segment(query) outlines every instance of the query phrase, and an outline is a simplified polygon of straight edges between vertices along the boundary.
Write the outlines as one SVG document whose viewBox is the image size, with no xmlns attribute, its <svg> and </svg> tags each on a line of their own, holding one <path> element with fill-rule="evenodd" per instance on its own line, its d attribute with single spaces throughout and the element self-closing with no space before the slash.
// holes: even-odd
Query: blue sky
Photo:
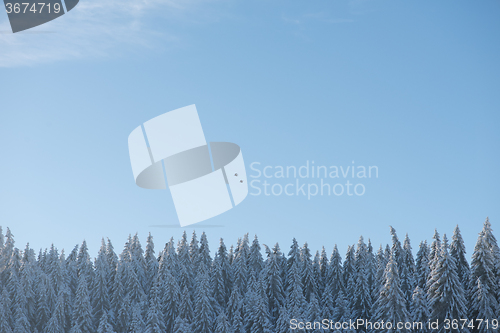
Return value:
<svg viewBox="0 0 500 333">
<path fill-rule="evenodd" d="M 244 1 L 204 0 L 108 1 L 82 0 L 73 11 L 52 22 L 19 34 L 10 34 L 6 15 L 0 17 L 0 150 L 1 154 L 0 225 L 11 228 L 20 248 L 28 241 L 36 249 L 54 244 L 68 250 L 86 238 L 93 255 L 97 252 L 101 237 L 110 237 L 119 251 L 129 234 L 138 232 L 142 240 L 152 231 L 158 251 L 170 237 L 179 238 L 184 229 L 151 227 L 179 223 L 168 191 L 143 190 L 134 184 L 127 148 L 127 137 L 135 127 L 159 114 L 196 103 L 207 141 L 231 141 L 241 145 L 249 176 L 252 161 L 267 165 L 300 166 L 309 161 L 328 166 L 377 165 L 380 177 L 366 181 L 366 195 L 349 197 L 250 196 L 235 209 L 200 224 L 195 231 L 208 233 L 213 252 L 221 236 L 229 246 L 247 232 L 269 246 L 277 242 L 286 253 L 293 237 L 317 250 L 324 244 L 329 254 L 336 243 L 343 252 L 361 236 L 372 239 L 375 247 L 390 240 L 388 225 L 394 226 L 402 239 L 407 231 L 416 250 L 421 239 L 431 239 L 434 228 L 451 236 L 454 226 L 459 223 L 470 255 L 486 215 L 500 238 L 500 159 L 499 155 L 500 133 L 500 3 L 496 1 L 322 1 Z M 224 225 L 215 229 L 201 225 Z"/>
</svg>

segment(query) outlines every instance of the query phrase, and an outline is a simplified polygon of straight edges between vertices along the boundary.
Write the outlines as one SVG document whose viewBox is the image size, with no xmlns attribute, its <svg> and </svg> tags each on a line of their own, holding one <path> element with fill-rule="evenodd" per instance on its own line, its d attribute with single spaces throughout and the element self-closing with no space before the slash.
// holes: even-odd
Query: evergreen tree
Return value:
<svg viewBox="0 0 500 333">
<path fill-rule="evenodd" d="M 63 333 L 67 331 L 68 326 L 66 322 L 66 315 L 64 307 L 64 297 L 63 292 L 60 292 L 57 301 L 55 310 L 52 314 L 51 318 L 50 318 L 44 331 L 46 333 Z"/>
<path fill-rule="evenodd" d="M 102 314 L 98 327 L 97 332 L 98 333 L 115 333 L 111 324 L 110 324 L 108 315 L 106 312 Z"/>
<path fill-rule="evenodd" d="M 10 299 L 5 289 L 5 287 L 2 292 L 2 296 L 0 299 L 0 332 L 8 333 L 12 333 L 11 327 L 10 324 L 11 315 L 10 304 Z M 1 227 L 0 229 L 0 246 L 3 246 L 3 238 L 2 240 L 3 235 L 1 235 Z M 0 250 L 1 252 L 1 247 Z"/>
<path fill-rule="evenodd" d="M 469 282 L 470 272 L 470 268 L 466 258 L 466 251 L 464 243 L 458 224 L 455 228 L 450 247 L 450 255 L 454 258 L 456 262 L 458 279 L 462 283 L 463 289 L 467 297 L 468 292 L 470 288 Z"/>
<path fill-rule="evenodd" d="M 110 310 L 110 298 L 108 286 L 109 269 L 109 264 L 106 253 L 107 249 L 104 239 L 101 242 L 101 247 L 95 262 L 95 269 L 94 278 L 91 291 L 91 300 L 93 312 L 94 323 L 94 327 L 98 327 L 102 316 Z"/>
<path fill-rule="evenodd" d="M 185 287 L 182 292 L 181 300 L 180 303 L 178 311 L 178 317 L 185 319 L 189 322 L 191 323 L 193 319 L 194 313 L 194 309 L 192 301 L 189 292 Z"/>
<path fill-rule="evenodd" d="M 157 278 L 158 271 L 159 265 L 158 261 L 155 255 L 154 244 L 152 236 L 150 232 L 147 239 L 147 244 L 145 254 L 146 273 L 147 283 L 146 282 L 147 289 L 145 289 L 149 292 L 153 286 Z"/>
<path fill-rule="evenodd" d="M 213 329 L 212 328 L 214 321 L 214 311 L 213 307 L 214 301 L 211 295 L 209 284 L 209 279 L 206 273 L 199 272 L 197 279 L 197 284 L 195 302 L 195 315 L 193 328 L 195 333 L 211 333 Z"/>
<path fill-rule="evenodd" d="M 363 237 L 360 237 L 355 255 L 356 267 L 353 307 L 353 314 L 356 319 L 360 318 L 362 319 L 371 318 L 372 297 L 368 279 L 370 270 L 367 245 L 364 242 Z"/>
<path fill-rule="evenodd" d="M 329 275 L 329 261 L 326 252 L 325 248 L 323 245 L 321 252 L 319 262 L 319 267 L 320 273 L 318 285 L 318 290 L 321 296 L 323 294 L 326 287 Z"/>
<path fill-rule="evenodd" d="M 178 311 L 178 306 L 180 299 L 180 290 L 176 280 L 170 272 L 171 271 L 165 271 L 165 278 L 163 281 L 163 300 L 161 303 L 163 306 L 163 316 L 165 323 L 165 328 L 167 332 L 174 330 L 175 319 L 177 315 Z"/>
<path fill-rule="evenodd" d="M 293 238 L 289 253 L 288 252 L 287 267 L 287 272 L 285 282 L 285 290 L 287 291 L 290 289 L 292 280 L 291 273 L 292 275 L 292 268 L 295 263 L 299 264 L 300 260 L 300 249 L 298 244 L 295 238 Z"/>
<path fill-rule="evenodd" d="M 462 285 L 458 279 L 456 263 L 455 259 L 449 254 L 448 240 L 444 234 L 440 255 L 436 257 L 428 284 L 428 290 L 429 306 L 431 310 L 431 315 L 433 319 L 438 319 L 441 323 L 446 319 L 458 319 L 467 318 L 467 312 L 466 301 Z M 453 329 L 446 332 L 469 332 L 466 328 L 459 330 Z M 445 332 L 444 327 L 442 327 L 439 332 Z"/>
<path fill-rule="evenodd" d="M 411 311 L 411 318 L 414 323 L 422 323 L 422 329 L 416 331 L 416 333 L 427 333 L 428 331 L 427 323 L 430 317 L 430 311 L 427 300 L 427 297 L 424 290 L 419 286 L 417 286 L 412 296 Z"/>
<path fill-rule="evenodd" d="M 285 293 L 283 289 L 282 274 L 281 276 L 280 258 L 277 253 L 270 252 L 268 259 L 262 272 L 262 277 L 266 294 L 268 299 L 270 319 L 273 325 L 277 322 L 279 315 L 279 308 L 284 305 L 285 297 Z"/>
<path fill-rule="evenodd" d="M 246 234 L 242 240 L 239 240 L 234 256 L 233 265 L 233 285 L 236 285 L 242 293 L 246 293 L 248 274 L 248 259 L 249 255 L 248 234 Z"/>
<path fill-rule="evenodd" d="M 30 333 L 30 325 L 24 309 L 22 305 L 18 303 L 15 303 L 14 308 L 14 315 L 13 332 L 16 333 Z"/>
<path fill-rule="evenodd" d="M 175 321 L 174 326 L 173 333 L 191 333 L 193 332 L 192 325 L 186 320 L 181 318 L 177 318 Z"/>
<path fill-rule="evenodd" d="M 146 333 L 161 333 L 165 331 L 164 322 L 162 317 L 162 313 L 160 309 L 159 294 L 158 282 L 152 284 L 151 290 L 149 293 L 149 307 L 147 312 L 146 325 Z"/>
<path fill-rule="evenodd" d="M 426 284 L 430 274 L 430 266 L 429 261 L 430 253 L 429 248 L 426 241 L 419 242 L 420 243 L 416 258 L 416 276 L 415 281 L 416 279 L 416 285 L 423 289 L 426 289 Z"/>
<path fill-rule="evenodd" d="M 336 244 L 335 244 L 330 260 L 330 266 L 329 273 L 325 289 L 325 292 L 329 293 L 333 301 L 331 305 L 330 311 L 334 311 L 333 310 L 335 306 L 335 301 L 340 291 L 344 291 L 344 287 L 342 282 L 343 276 L 342 260 Z"/>
<path fill-rule="evenodd" d="M 88 290 L 86 278 L 86 274 L 82 273 L 79 278 L 74 307 L 71 333 L 90 333 L 94 332 L 92 320 L 92 310 Z"/>
<path fill-rule="evenodd" d="M 199 257 L 200 264 L 204 264 L 206 267 L 210 267 L 212 263 L 212 259 L 210 255 L 210 251 L 207 237 L 205 233 L 206 232 L 203 232 L 200 238 L 200 242 Z"/>
<path fill-rule="evenodd" d="M 279 310 L 279 317 L 276 326 L 276 332 L 285 333 L 292 333 L 292 331 L 290 327 L 290 321 L 291 319 L 286 306 L 282 306 Z"/>
<path fill-rule="evenodd" d="M 128 332 L 133 333 L 144 333 L 146 329 L 146 327 L 142 314 L 142 310 L 140 306 L 140 304 L 135 304 L 132 311 L 132 315 L 129 327 Z"/>
<path fill-rule="evenodd" d="M 491 322 L 490 318 L 494 318 L 495 316 L 492 305 L 497 302 L 493 297 L 493 293 L 489 290 L 487 285 L 483 284 L 482 280 L 479 277 L 477 280 L 477 286 L 474 290 L 472 297 L 472 305 L 474 313 L 478 313 L 476 318 L 481 319 L 485 318 Z M 490 332 L 492 330 L 486 325 L 482 325 L 474 331 L 482 333 Z"/>
<path fill-rule="evenodd" d="M 398 266 L 394 254 L 392 254 L 387 265 L 384 276 L 385 283 L 381 288 L 378 299 L 375 304 L 375 311 L 374 315 L 376 321 L 393 322 L 391 323 L 406 322 L 409 320 L 409 315 L 406 308 L 406 304 L 403 293 L 401 290 Z M 393 328 L 394 329 L 389 329 L 381 330 L 381 332 L 405 332 L 407 331 Z"/>
<path fill-rule="evenodd" d="M 343 272 L 342 276 L 344 289 L 345 294 L 348 299 L 352 300 L 354 295 L 355 284 L 356 276 L 355 277 L 356 269 L 356 263 L 355 256 L 354 245 L 352 246 L 348 246 L 344 263 L 343 268 Z"/>
<path fill-rule="evenodd" d="M 491 230 L 488 219 L 479 235 L 472 257 L 470 280 L 472 284 L 470 293 L 471 297 L 470 312 L 470 318 L 480 318 L 486 320 L 492 320 L 496 312 L 498 305 L 497 297 L 495 291 L 497 288 L 497 280 L 495 274 L 495 258 L 492 249 L 491 238 L 488 234 Z M 487 315 L 488 313 L 492 317 L 478 317 L 481 315 Z"/>
<path fill-rule="evenodd" d="M 215 328 L 217 333 L 232 333 L 234 332 L 232 328 L 229 324 L 226 316 L 224 312 L 221 312 L 218 316 L 216 320 L 216 328 Z"/>
<path fill-rule="evenodd" d="M 301 250 L 301 257 L 300 255 L 301 263 L 301 279 L 304 295 L 307 302 L 309 302 L 312 294 L 317 295 L 317 286 L 313 271 L 313 264 L 311 258 L 311 254 L 307 243 L 305 243 Z"/>
<path fill-rule="evenodd" d="M 249 262 L 248 263 L 250 271 L 254 273 L 257 277 L 263 267 L 263 260 L 261 252 L 261 247 L 258 240 L 257 236 L 255 235 L 254 239 L 250 248 L 249 258 Z"/>
</svg>

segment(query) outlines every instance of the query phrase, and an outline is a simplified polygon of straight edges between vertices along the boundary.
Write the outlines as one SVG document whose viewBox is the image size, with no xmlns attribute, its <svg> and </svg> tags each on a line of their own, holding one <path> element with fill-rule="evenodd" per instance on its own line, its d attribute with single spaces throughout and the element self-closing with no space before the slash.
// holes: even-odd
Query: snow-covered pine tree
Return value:
<svg viewBox="0 0 500 333">
<path fill-rule="evenodd" d="M 321 299 L 320 304 L 320 318 L 325 319 L 330 319 L 333 317 L 334 303 L 332 294 L 329 292 L 324 292 Z"/>
<path fill-rule="evenodd" d="M 210 254 L 210 250 L 207 237 L 205 233 L 206 232 L 203 232 L 200 238 L 199 258 L 200 264 L 204 264 L 206 267 L 210 267 L 212 263 L 212 258 Z"/>
<path fill-rule="evenodd" d="M 430 311 L 427 300 L 427 296 L 423 288 L 417 285 L 412 296 L 411 311 L 411 320 L 415 323 L 422 323 L 421 329 L 416 329 L 414 333 L 426 333 L 429 331 L 428 328 L 427 323 L 430 317 Z"/>
<path fill-rule="evenodd" d="M 239 310 L 234 313 L 232 322 L 232 326 L 234 333 L 246 333 L 244 326 L 243 320 L 241 314 L 241 310 Z"/>
<path fill-rule="evenodd" d="M 129 298 L 132 306 L 138 305 L 142 306 L 143 301 L 144 301 L 146 296 L 143 287 L 141 276 L 142 275 L 142 279 L 144 279 L 144 274 L 140 274 L 137 269 L 138 268 L 137 261 L 134 265 L 134 260 L 126 262 L 123 262 L 124 282 L 124 286 L 125 292 Z"/>
<path fill-rule="evenodd" d="M 317 298 L 321 298 L 323 290 L 324 290 L 324 282 L 321 275 L 320 261 L 321 259 L 319 251 L 316 251 L 312 264 L 313 277 L 316 285 L 316 294 Z"/>
<path fill-rule="evenodd" d="M 5 288 L 3 288 L 0 300 L 0 332 L 7 333 L 12 333 L 11 326 L 10 321 L 11 323 L 11 319 L 12 313 L 10 307 L 10 298 Z M 2 242 L 2 247 L 3 245 L 3 241 L 2 236 L 0 236 L 0 242 Z M 1 228 L 0 230 L 0 235 L 1 235 Z"/>
<path fill-rule="evenodd" d="M 393 253 L 391 256 L 387 264 L 384 276 L 385 283 L 380 290 L 379 297 L 374 306 L 375 308 L 374 317 L 376 321 L 393 322 L 391 323 L 405 322 L 409 321 L 409 314 L 406 308 L 406 302 L 400 285 L 400 281 L 397 263 Z M 391 329 L 379 330 L 384 333 L 392 332 L 395 333 L 402 332 L 406 332 L 406 330 Z"/>
<path fill-rule="evenodd" d="M 87 242 L 84 240 L 81 245 L 76 259 L 77 277 L 84 276 L 88 284 L 93 280 L 93 267 L 90 256 L 88 252 Z"/>
<path fill-rule="evenodd" d="M 125 295 L 116 306 L 117 309 L 113 319 L 114 323 L 115 331 L 118 332 L 127 332 L 131 315 L 131 306 L 129 296 Z"/>
<path fill-rule="evenodd" d="M 445 233 L 443 237 L 440 254 L 435 259 L 435 263 L 431 272 L 430 278 L 428 282 L 428 292 L 429 306 L 431 310 L 431 316 L 433 320 L 438 319 L 441 323 L 446 319 L 458 319 L 467 318 L 467 311 L 466 300 L 462 285 L 458 278 L 456 263 L 455 259 L 450 255 L 448 241 Z M 458 329 L 450 329 L 445 332 L 461 332 L 465 333 L 469 331 L 466 327 L 462 328 Z M 444 326 L 440 328 L 439 332 L 444 332 Z"/>
<path fill-rule="evenodd" d="M 401 288 L 404 294 L 407 304 L 407 310 L 410 311 L 410 307 L 412 299 L 412 295 L 414 290 L 416 286 L 415 277 L 415 263 L 412 251 L 410 240 L 407 233 L 403 245 L 403 259 L 400 276 L 401 280 Z"/>
<path fill-rule="evenodd" d="M 320 258 L 319 263 L 320 277 L 320 281 L 318 284 L 319 291 L 320 295 L 323 295 L 325 289 L 327 284 L 329 273 L 330 264 L 328 258 L 324 245 L 321 250 Z"/>
<path fill-rule="evenodd" d="M 483 284 L 481 279 L 479 277 L 476 282 L 477 282 L 477 286 L 474 290 L 472 297 L 472 306 L 477 316 L 476 318 L 480 319 L 487 318 L 488 322 L 492 322 L 490 318 L 495 318 L 495 315 L 493 311 L 492 302 L 493 304 L 497 301 L 494 300 L 493 293 L 489 290 L 487 285 Z M 475 332 L 482 333 L 488 333 L 493 331 L 485 324 L 475 328 Z M 475 324 L 478 325 L 478 323 Z"/>
<path fill-rule="evenodd" d="M 290 321 L 291 319 L 286 306 L 282 306 L 279 310 L 279 316 L 278 320 L 276 324 L 276 332 L 285 333 L 292 333 L 292 331 L 290 327 Z"/>
<path fill-rule="evenodd" d="M 184 288 L 181 294 L 181 298 L 179 307 L 178 308 L 178 313 L 177 317 L 179 317 L 186 320 L 187 322 L 191 323 L 193 320 L 194 314 L 194 310 L 193 305 L 190 294 L 187 288 Z"/>
<path fill-rule="evenodd" d="M 305 243 L 301 250 L 300 258 L 301 262 L 301 279 L 304 295 L 307 302 L 309 302 L 312 294 L 317 295 L 317 290 L 318 288 L 314 277 L 313 268 L 313 263 L 312 263 L 310 250 L 307 243 Z"/>
<path fill-rule="evenodd" d="M 96 258 L 94 267 L 95 267 L 94 279 L 91 288 L 91 301 L 93 312 L 94 327 L 98 327 L 102 315 L 110 310 L 110 297 L 108 287 L 108 282 L 107 280 L 110 274 L 109 271 L 110 269 L 106 254 L 107 248 L 103 238 L 101 241 L 101 247 Z"/>
<path fill-rule="evenodd" d="M 211 289 L 213 292 L 213 297 L 219 312 L 221 308 L 224 308 L 227 303 L 228 297 L 226 293 L 226 287 L 224 279 L 222 265 L 222 261 L 219 257 L 218 251 L 216 252 L 212 267 L 211 268 L 210 277 L 210 281 Z"/>
<path fill-rule="evenodd" d="M 37 298 L 36 307 L 36 327 L 38 331 L 43 332 L 46 324 L 47 324 L 52 314 L 52 308 L 51 310 L 50 300 L 53 296 L 54 292 L 51 284 L 49 279 L 46 274 L 42 272 L 39 277 L 37 283 L 38 289 L 37 287 L 36 300 Z"/>
<path fill-rule="evenodd" d="M 66 259 L 65 264 L 65 268 L 67 276 L 68 281 L 68 285 L 70 289 L 72 299 L 75 297 L 77 288 L 78 280 L 78 276 L 77 259 L 79 246 L 75 244 L 75 246 Z"/>
<path fill-rule="evenodd" d="M 489 228 L 485 222 L 485 226 L 479 235 L 472 255 L 470 280 L 471 282 L 471 292 L 470 290 L 471 301 L 469 311 L 470 318 L 480 318 L 485 320 L 489 320 L 493 319 L 497 311 L 498 303 L 495 291 L 497 288 L 497 280 L 495 274 L 495 258 L 491 249 L 490 241 L 487 237 L 487 233 Z M 478 317 L 481 315 L 487 315 L 488 313 L 492 317 Z"/>
<path fill-rule="evenodd" d="M 143 250 L 137 232 L 132 239 L 132 242 L 130 246 L 130 267 L 133 269 L 139 283 L 142 288 L 136 288 L 140 289 L 137 294 L 138 298 L 140 294 L 141 303 L 145 300 L 146 291 L 149 291 L 150 287 L 147 285 L 148 283 L 146 271 L 146 263 Z M 130 299 L 134 302 L 136 296 L 133 292 Z M 125 284 L 125 285 L 127 289 L 127 284 Z M 130 290 L 127 291 L 130 293 Z"/>
<path fill-rule="evenodd" d="M 316 323 L 314 322 L 320 323 L 323 318 L 321 316 L 321 312 L 320 305 L 315 295 L 313 293 L 311 296 L 311 300 L 308 308 L 307 317 L 308 321 L 312 323 Z M 320 327 L 310 330 L 311 333 L 323 333 L 324 331 L 319 329 L 321 328 Z"/>
<path fill-rule="evenodd" d="M 21 284 L 26 298 L 26 314 L 31 326 L 36 327 L 37 321 L 36 313 L 37 307 L 37 295 L 38 287 L 37 280 L 41 273 L 41 270 L 36 261 L 36 257 L 34 251 L 30 249 L 28 244 L 24 252 L 20 273 Z"/>
<path fill-rule="evenodd" d="M 257 235 L 255 235 L 254 239 L 251 246 L 250 245 L 249 261 L 248 263 L 250 272 L 251 272 L 257 276 L 259 275 L 261 270 L 262 270 L 264 264 L 261 252 L 261 247 L 259 243 Z"/>
<path fill-rule="evenodd" d="M 146 329 L 146 327 L 143 316 L 142 315 L 142 310 L 140 304 L 134 304 L 132 308 L 132 314 L 128 330 L 129 333 L 144 333 Z"/>
<path fill-rule="evenodd" d="M 16 333 L 30 333 L 30 325 L 24 309 L 22 304 L 18 303 L 14 303 L 14 313 L 13 332 Z"/>
<path fill-rule="evenodd" d="M 206 273 L 200 271 L 197 277 L 196 289 L 195 298 L 195 313 L 193 327 L 193 333 L 211 333 L 213 330 L 213 326 L 215 318 L 215 315 L 213 307 L 214 301 L 211 295 L 209 279 Z"/>
<path fill-rule="evenodd" d="M 298 319 L 302 318 L 303 313 L 305 308 L 306 301 L 304 296 L 299 265 L 302 264 L 298 261 L 294 261 L 294 262 L 290 270 L 289 278 L 290 286 L 287 292 L 287 297 L 286 301 L 289 314 L 292 318 Z"/>
<path fill-rule="evenodd" d="M 117 271 L 118 265 L 118 257 L 115 252 L 111 240 L 107 239 L 106 253 L 106 257 L 108 262 L 109 272 L 109 276 L 107 277 L 108 285 L 108 291 L 111 296 L 113 293 Z"/>
<path fill-rule="evenodd" d="M 489 247 L 492 257 L 494 261 L 494 265 L 493 272 L 496 279 L 496 283 L 494 287 L 489 290 L 494 293 L 496 297 L 498 304 L 500 297 L 500 249 L 498 245 L 492 229 L 491 224 L 488 217 L 487 217 L 484 223 L 483 228 L 484 236 L 485 240 Z M 500 304 L 497 305 L 496 314 L 498 316 L 500 316 Z"/>
<path fill-rule="evenodd" d="M 109 321 L 109 317 L 107 312 L 106 312 L 104 313 L 103 313 L 100 319 L 100 321 L 98 326 L 97 333 L 115 333 L 112 326 Z"/>
<path fill-rule="evenodd" d="M 159 281 L 153 282 L 151 289 L 149 293 L 149 305 L 146 316 L 146 329 L 145 333 L 161 333 L 165 332 L 165 328 L 160 307 Z"/>
<path fill-rule="evenodd" d="M 345 259 L 343 266 L 343 274 L 342 274 L 344 290 L 347 298 L 352 300 L 354 295 L 354 291 L 355 285 L 354 286 L 356 268 L 355 253 L 355 248 L 353 244 L 352 246 L 348 246 Z"/>
<path fill-rule="evenodd" d="M 189 255 L 192 266 L 194 278 L 195 278 L 197 273 L 199 264 L 200 262 L 200 255 L 199 242 L 197 238 L 196 232 L 194 229 L 192 234 L 191 241 L 189 247 Z"/>
<path fill-rule="evenodd" d="M 291 284 L 293 280 L 291 277 L 292 272 L 292 268 L 295 262 L 299 263 L 300 261 L 300 249 L 297 240 L 293 238 L 289 253 L 288 252 L 287 265 L 286 273 L 285 286 L 285 290 L 288 292 L 291 286 Z"/>
<path fill-rule="evenodd" d="M 69 327 L 66 322 L 66 315 L 64 305 L 64 296 L 62 290 L 58 296 L 55 309 L 50 318 L 44 331 L 42 332 L 49 333 L 64 333 Z"/>
<path fill-rule="evenodd" d="M 177 272 L 179 269 L 179 265 L 178 256 L 175 250 L 173 237 L 165 246 L 163 251 L 161 252 L 160 256 L 158 272 L 160 279 L 164 282 L 166 279 L 167 272 L 177 277 Z"/>
<path fill-rule="evenodd" d="M 372 297 L 370 287 L 368 283 L 369 271 L 368 252 L 366 244 L 365 244 L 362 236 L 361 236 L 358 243 L 355 255 L 355 263 L 356 267 L 354 276 L 355 280 L 353 306 L 353 319 L 357 319 L 359 318 L 364 319 L 371 318 Z"/>
<path fill-rule="evenodd" d="M 246 234 L 239 242 L 234 254 L 234 259 L 232 264 L 233 280 L 233 285 L 238 286 L 239 290 L 244 294 L 247 289 L 247 279 L 249 278 L 248 269 L 249 248 L 248 239 L 248 234 Z"/>
<path fill-rule="evenodd" d="M 325 292 L 328 292 L 330 294 L 333 301 L 330 310 L 333 311 L 335 304 L 336 299 L 338 294 L 341 290 L 344 291 L 344 287 L 342 282 L 343 280 L 343 276 L 342 259 L 337 246 L 335 243 L 333 251 L 330 258 L 330 264 L 329 273 L 326 284 L 325 288 Z"/>
<path fill-rule="evenodd" d="M 434 265 L 438 262 L 441 249 L 441 241 L 440 236 L 436 228 L 433 237 L 433 242 L 431 243 L 429 255 L 429 261 L 430 273 L 434 269 Z"/>
<path fill-rule="evenodd" d="M 8 227 L 5 236 L 5 242 L 1 254 L 0 258 L 1 262 L 0 271 L 0 280 L 4 286 L 7 282 L 10 273 L 8 269 L 9 267 L 9 262 L 14 252 L 15 245 L 14 236 Z"/>
<path fill-rule="evenodd" d="M 377 261 L 372 244 L 370 238 L 368 241 L 367 251 L 368 250 L 367 256 L 368 278 L 368 285 L 370 290 L 371 302 L 372 306 L 375 301 L 376 301 L 375 293 L 376 289 L 378 292 L 378 286 L 376 281 L 377 269 Z"/>
<path fill-rule="evenodd" d="M 217 317 L 215 325 L 215 332 L 220 333 L 234 333 L 232 326 L 230 325 L 224 312 L 225 311 L 221 311 Z"/>
<path fill-rule="evenodd" d="M 173 329 L 173 333 L 192 333 L 193 331 L 192 324 L 191 324 L 186 320 L 179 317 L 175 321 Z"/>
<path fill-rule="evenodd" d="M 427 281 L 429 277 L 430 271 L 429 259 L 430 255 L 430 251 L 426 241 L 421 241 L 419 247 L 416 257 L 416 262 L 415 275 L 416 285 L 425 290 Z"/>
<path fill-rule="evenodd" d="M 189 251 L 189 245 L 187 239 L 187 235 L 185 231 L 184 231 L 183 235 L 179 241 L 178 243 L 177 250 L 177 255 L 179 267 L 184 267 L 189 275 L 189 280 L 191 280 L 191 273 L 193 272 L 192 268 L 192 264 Z"/>
<path fill-rule="evenodd" d="M 95 330 L 93 326 L 92 317 L 92 308 L 90 303 L 90 299 L 87 284 L 86 275 L 84 270 L 82 269 L 80 274 L 74 305 L 71 333 L 93 333 Z"/>
<path fill-rule="evenodd" d="M 261 275 L 268 300 L 269 308 L 270 320 L 274 326 L 279 316 L 279 308 L 284 305 L 285 297 L 283 286 L 281 270 L 280 263 L 280 258 L 279 254 L 273 252 L 269 252 L 269 257 L 265 264 L 264 268 Z"/>
<path fill-rule="evenodd" d="M 157 281 L 157 277 L 159 266 L 158 260 L 155 255 L 154 244 L 153 238 L 150 232 L 147 239 L 145 255 L 145 260 L 146 270 L 145 272 L 147 281 L 146 282 L 146 286 L 147 286 L 146 290 L 149 294 L 149 292 L 153 286 Z"/>
<path fill-rule="evenodd" d="M 251 312 L 250 313 L 246 312 L 246 314 L 252 316 L 251 320 L 252 324 L 250 332 L 255 333 L 272 333 L 272 325 L 270 320 L 269 311 L 269 307 L 267 302 L 267 298 L 262 281 L 256 281 L 255 302 Z"/>
<path fill-rule="evenodd" d="M 468 300 L 468 293 L 470 289 L 469 279 L 470 277 L 470 269 L 469 264 L 466 258 L 466 251 L 465 246 L 458 224 L 455 228 L 450 247 L 450 255 L 455 258 L 457 269 L 457 273 L 459 280 L 462 284 L 464 292 Z"/>
<path fill-rule="evenodd" d="M 162 312 L 165 323 L 165 328 L 167 332 L 173 331 L 175 322 L 178 312 L 178 305 L 180 301 L 180 289 L 175 277 L 171 274 L 169 270 L 166 270 L 162 273 L 163 277 L 163 285 L 162 289 L 163 299 L 161 303 L 163 306 Z"/>
<path fill-rule="evenodd" d="M 352 313 L 350 308 L 349 303 L 346 299 L 343 290 L 340 290 L 335 301 L 336 305 L 332 315 L 332 319 L 336 322 L 349 322 L 350 318 L 352 321 Z"/>
</svg>

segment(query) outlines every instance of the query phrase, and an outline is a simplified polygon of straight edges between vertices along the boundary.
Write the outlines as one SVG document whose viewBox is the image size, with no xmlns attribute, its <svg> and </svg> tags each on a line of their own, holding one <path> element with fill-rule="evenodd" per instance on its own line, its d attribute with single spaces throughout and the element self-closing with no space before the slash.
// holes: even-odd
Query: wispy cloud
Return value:
<svg viewBox="0 0 500 333">
<path fill-rule="evenodd" d="M 6 13 L 0 20 L 0 67 L 6 67 L 29 66 L 47 62 L 86 57 L 100 57 L 115 56 L 127 49 L 133 50 L 159 48 L 167 42 L 175 43 L 179 38 L 174 31 L 168 31 L 155 29 L 149 24 L 150 20 L 191 21 L 195 17 L 200 20 L 200 9 L 204 4 L 218 0 L 83 0 L 71 11 L 55 20 L 35 28 L 12 35 Z"/>
</svg>

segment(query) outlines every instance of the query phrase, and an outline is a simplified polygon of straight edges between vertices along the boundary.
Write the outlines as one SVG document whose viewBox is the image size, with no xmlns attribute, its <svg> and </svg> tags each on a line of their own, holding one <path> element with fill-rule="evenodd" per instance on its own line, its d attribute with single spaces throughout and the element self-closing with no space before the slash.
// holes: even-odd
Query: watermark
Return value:
<svg viewBox="0 0 500 333">
<path fill-rule="evenodd" d="M 128 139 L 129 152 L 132 170 L 136 184 L 140 187 L 148 189 L 164 189 L 169 188 L 180 223 L 182 227 L 200 222 L 223 213 L 231 209 L 242 202 L 248 194 L 248 187 L 245 167 L 241 150 L 237 144 L 226 142 L 207 142 L 201 124 L 195 105 L 191 105 L 165 113 L 146 122 L 133 130 Z"/>
<path fill-rule="evenodd" d="M 373 166 L 356 165 L 354 160 L 351 165 L 343 166 L 332 165 L 328 166 L 324 165 L 316 165 L 314 161 L 306 160 L 304 164 L 299 166 L 290 165 L 286 166 L 276 165 L 278 166 L 264 165 L 259 162 L 254 162 L 250 164 L 251 173 L 248 177 L 253 178 L 250 182 L 250 195 L 257 196 L 263 195 L 268 196 L 304 196 L 310 201 L 312 197 L 319 196 L 363 196 L 366 192 L 365 180 L 370 179 L 376 179 L 380 176 L 378 166 Z"/>
<path fill-rule="evenodd" d="M 298 319 L 291 319 L 289 323 L 289 328 L 294 331 L 317 330 L 368 330 L 372 331 L 383 330 L 398 330 L 419 331 L 425 328 L 430 331 L 447 330 L 463 330 L 467 329 L 472 330 L 476 329 L 497 330 L 499 327 L 499 320 L 495 319 L 490 320 L 486 319 L 445 319 L 441 321 L 437 319 L 424 322 L 418 321 L 401 321 L 397 322 L 380 320 L 381 321 L 372 321 L 364 319 L 359 319 L 344 321 L 335 321 L 328 319 L 323 319 L 320 321 L 302 321 Z"/>
<path fill-rule="evenodd" d="M 14 33 L 29 29 L 51 21 L 63 15 L 71 10 L 78 4 L 79 0 L 64 0 L 64 5 L 61 0 L 29 0 L 31 1 L 23 0 L 4 0 L 5 9 L 13 32 Z"/>
</svg>

